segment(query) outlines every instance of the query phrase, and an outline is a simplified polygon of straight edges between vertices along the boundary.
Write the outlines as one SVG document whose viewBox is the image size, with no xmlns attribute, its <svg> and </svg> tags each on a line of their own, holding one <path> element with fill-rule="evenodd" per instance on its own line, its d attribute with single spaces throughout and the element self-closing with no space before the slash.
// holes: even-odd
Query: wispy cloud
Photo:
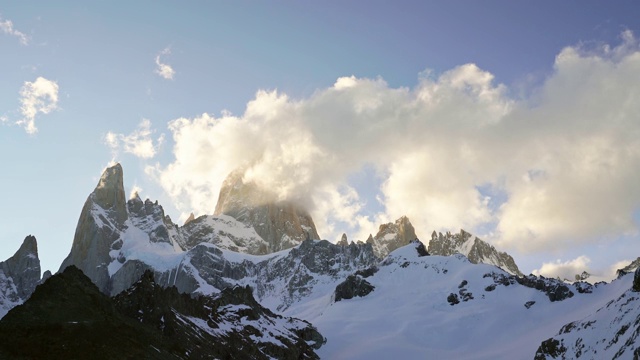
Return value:
<svg viewBox="0 0 640 360">
<path fill-rule="evenodd" d="M 169 80 L 173 80 L 175 74 L 175 70 L 169 65 L 161 61 L 161 56 L 163 56 L 171 54 L 171 50 L 167 47 L 156 56 L 155 61 L 156 65 L 155 73 L 165 79 Z"/>
<path fill-rule="evenodd" d="M 59 88 L 57 83 L 42 77 L 38 77 L 34 82 L 25 82 L 20 92 L 20 98 L 21 106 L 20 111 L 23 117 L 22 119 L 16 122 L 16 124 L 23 126 L 28 134 L 35 134 L 38 130 L 35 124 L 35 119 L 38 113 L 47 114 L 58 108 L 58 94 Z"/>
<path fill-rule="evenodd" d="M 154 130 L 151 129 L 151 121 L 147 119 L 143 119 L 138 126 L 138 128 L 131 133 L 127 135 L 108 132 L 105 136 L 104 140 L 106 144 L 112 151 L 113 156 L 115 159 L 121 150 L 126 153 L 130 153 L 140 158 L 147 159 L 153 158 L 164 141 L 164 134 L 161 134 L 155 141 L 152 137 Z"/>
<path fill-rule="evenodd" d="M 25 34 L 15 29 L 12 21 L 7 19 L 3 19 L 0 16 L 0 30 L 5 34 L 13 36 L 19 39 L 20 43 L 23 45 L 28 45 L 29 41 L 29 37 Z"/>
</svg>

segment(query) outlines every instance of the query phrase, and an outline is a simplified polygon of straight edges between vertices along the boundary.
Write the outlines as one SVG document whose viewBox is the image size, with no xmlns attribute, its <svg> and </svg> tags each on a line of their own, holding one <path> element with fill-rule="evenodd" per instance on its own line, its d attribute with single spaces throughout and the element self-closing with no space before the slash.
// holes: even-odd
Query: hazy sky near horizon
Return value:
<svg viewBox="0 0 640 360">
<path fill-rule="evenodd" d="M 344 231 L 352 240 L 363 239 L 381 223 L 408 215 L 422 240 L 428 242 L 431 232 L 466 229 L 513 255 L 523 271 L 566 277 L 586 269 L 606 279 L 611 270 L 640 256 L 640 190 L 640 19 L 640 5 L 633 1 L 610 3 L 593 1 L 537 2 L 489 1 L 212 2 L 208 1 L 58 2 L 32 1 L 0 4 L 0 159 L 3 165 L 0 214 L 0 260 L 12 256 L 28 233 L 37 237 L 43 269 L 55 271 L 68 253 L 82 205 L 104 169 L 112 160 L 123 164 L 127 194 L 137 189 L 143 198 L 157 199 L 175 222 L 181 223 L 191 211 L 199 215 L 213 212 L 221 182 L 229 171 L 243 165 L 246 177 L 274 190 L 283 198 L 299 201 L 310 209 L 322 237 L 335 242 Z"/>
</svg>

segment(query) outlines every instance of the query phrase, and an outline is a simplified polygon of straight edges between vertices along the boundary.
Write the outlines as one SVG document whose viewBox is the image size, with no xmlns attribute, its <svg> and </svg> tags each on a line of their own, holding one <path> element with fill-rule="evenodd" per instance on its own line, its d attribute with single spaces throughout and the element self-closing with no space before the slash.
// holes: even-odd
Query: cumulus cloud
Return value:
<svg viewBox="0 0 640 360">
<path fill-rule="evenodd" d="M 59 88 L 57 83 L 39 76 L 34 82 L 25 82 L 20 92 L 20 98 L 21 106 L 20 110 L 23 118 L 15 123 L 24 127 L 28 134 L 35 134 L 38 130 L 35 124 L 35 119 L 38 113 L 47 114 L 58 108 L 58 94 Z"/>
<path fill-rule="evenodd" d="M 109 132 L 104 137 L 105 144 L 112 150 L 114 159 L 122 149 L 125 153 L 130 153 L 140 158 L 147 159 L 153 158 L 164 141 L 164 134 L 161 134 L 155 141 L 152 136 L 154 132 L 151 128 L 151 121 L 147 119 L 143 119 L 138 126 L 138 128 L 128 135 Z"/>
<path fill-rule="evenodd" d="M 174 162 L 147 168 L 184 212 L 212 213 L 220 186 L 227 174 L 240 166 L 245 169 L 244 177 L 274 191 L 281 199 L 296 200 L 312 211 L 321 236 L 332 239 L 345 229 L 361 235 L 371 231 L 372 223 L 408 215 L 420 235 L 443 230 L 492 228 L 491 241 L 505 248 L 529 252 L 551 247 L 561 249 L 638 231 L 632 215 L 640 203 L 640 125 L 638 121 L 640 85 L 636 78 L 640 70 L 640 53 L 637 39 L 626 31 L 619 46 L 590 49 L 570 46 L 558 53 L 552 75 L 526 99 L 513 99 L 507 86 L 495 83 L 493 74 L 470 63 L 436 75 L 426 71 L 414 88 L 392 88 L 381 78 L 343 77 L 305 99 L 294 99 L 276 91 L 259 91 L 240 116 L 224 113 L 218 117 L 210 114 L 174 120 L 168 125 L 174 139 Z M 348 177 L 366 167 L 373 167 L 381 178 L 380 192 L 384 210 L 377 214 L 364 215 L 359 189 L 349 186 Z M 485 190 L 489 189 L 504 196 L 496 197 Z"/>
<path fill-rule="evenodd" d="M 571 281 L 575 281 L 575 275 L 580 274 L 584 271 L 590 273 L 589 268 L 589 263 L 592 261 L 586 256 L 579 256 L 578 258 L 563 262 L 561 260 L 557 260 L 554 262 L 543 263 L 540 269 L 533 270 L 532 274 L 540 276 L 550 277 L 570 280 Z"/>
<path fill-rule="evenodd" d="M 161 53 L 156 56 L 155 60 L 156 66 L 155 73 L 165 79 L 169 80 L 173 80 L 175 74 L 175 70 L 169 65 L 161 61 L 161 56 L 172 54 L 170 48 L 165 48 Z"/>
<path fill-rule="evenodd" d="M 7 19 L 3 20 L 0 16 L 0 30 L 5 34 L 16 37 L 22 45 L 28 45 L 29 41 L 29 37 L 25 34 L 15 29 L 12 21 Z"/>
</svg>

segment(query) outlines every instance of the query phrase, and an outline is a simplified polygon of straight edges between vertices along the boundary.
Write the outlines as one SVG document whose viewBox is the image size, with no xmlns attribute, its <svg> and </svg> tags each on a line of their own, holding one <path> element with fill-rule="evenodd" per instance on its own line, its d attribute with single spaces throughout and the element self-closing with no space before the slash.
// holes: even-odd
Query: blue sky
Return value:
<svg viewBox="0 0 640 360">
<path fill-rule="evenodd" d="M 0 216 L 0 260 L 11 256 L 28 233 L 37 236 L 43 268 L 55 271 L 69 250 L 82 204 L 94 187 L 103 168 L 113 160 L 123 163 L 127 192 L 137 186 L 142 196 L 158 200 L 177 223 L 192 211 L 201 214 L 214 211 L 217 185 L 227 170 L 249 164 L 247 176 L 307 204 L 313 211 L 320 235 L 334 242 L 344 230 L 354 240 L 376 231 L 377 224 L 407 213 L 425 242 L 432 230 L 467 228 L 514 255 L 522 270 L 562 274 L 585 268 L 604 275 L 615 262 L 631 260 L 640 255 L 636 216 L 640 199 L 632 185 L 640 168 L 632 135 L 639 129 L 637 87 L 632 81 L 640 36 L 639 5 L 630 0 L 610 3 L 590 1 L 542 2 L 501 1 L 299 2 L 97 2 L 85 3 L 32 1 L 0 5 L 0 118 L 0 158 L 3 164 Z"/>
</svg>

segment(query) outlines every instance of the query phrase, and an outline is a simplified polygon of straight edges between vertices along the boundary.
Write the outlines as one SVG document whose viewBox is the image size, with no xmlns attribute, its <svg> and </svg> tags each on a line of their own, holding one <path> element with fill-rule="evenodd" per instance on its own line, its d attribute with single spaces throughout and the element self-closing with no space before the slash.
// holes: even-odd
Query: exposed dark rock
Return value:
<svg viewBox="0 0 640 360">
<path fill-rule="evenodd" d="M 555 359 L 560 357 L 564 358 L 567 350 L 560 341 L 552 338 L 543 341 L 537 350 L 534 359 L 537 360 L 546 360 L 548 356 Z"/>
<path fill-rule="evenodd" d="M 633 283 L 632 288 L 632 290 L 636 292 L 640 292 L 640 267 L 635 270 Z"/>
<path fill-rule="evenodd" d="M 349 275 L 346 280 L 336 286 L 335 293 L 335 300 L 336 302 L 340 301 L 344 299 L 351 299 L 354 297 L 363 297 L 367 295 L 375 289 L 371 284 L 361 277 L 356 275 Z"/>
<path fill-rule="evenodd" d="M 425 246 L 420 240 L 416 238 L 416 239 L 412 241 L 412 242 L 416 244 L 416 248 L 419 257 L 425 256 L 429 256 L 430 255 Z"/>
<path fill-rule="evenodd" d="M 374 275 L 378 270 L 379 269 L 375 266 L 374 266 L 361 270 L 356 271 L 355 274 L 356 276 L 360 276 L 364 278 L 367 278 Z"/>
<path fill-rule="evenodd" d="M 447 300 L 451 306 L 455 305 L 460 303 L 460 301 L 457 294 L 453 293 L 450 293 L 448 297 L 447 296 Z"/>
<path fill-rule="evenodd" d="M 492 272 L 484 275 L 483 277 L 492 277 L 495 284 L 499 285 L 508 286 L 517 283 L 521 285 L 541 291 L 546 294 L 550 301 L 561 301 L 574 296 L 574 294 L 565 283 L 559 280 L 540 276 L 539 277 L 532 275 L 522 277 L 511 275 L 506 275 Z"/>
<path fill-rule="evenodd" d="M 535 301 L 528 301 L 523 305 L 528 309 L 535 304 Z"/>
</svg>

